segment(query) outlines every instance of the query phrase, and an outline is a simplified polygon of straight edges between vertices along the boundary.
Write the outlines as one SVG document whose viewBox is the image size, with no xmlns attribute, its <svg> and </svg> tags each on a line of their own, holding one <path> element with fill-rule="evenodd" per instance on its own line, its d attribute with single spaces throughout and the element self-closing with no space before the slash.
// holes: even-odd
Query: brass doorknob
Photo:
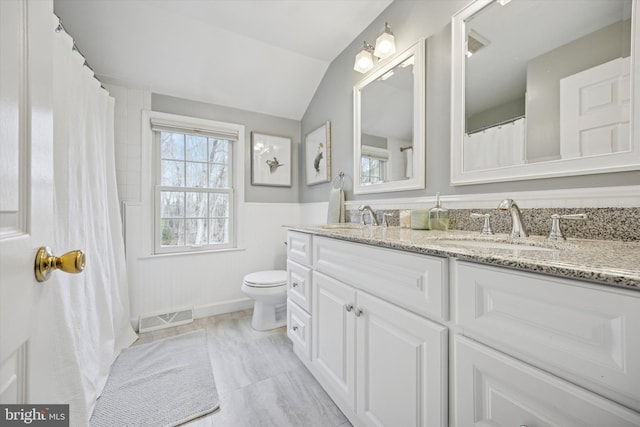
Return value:
<svg viewBox="0 0 640 427">
<path fill-rule="evenodd" d="M 43 282 L 49 279 L 49 277 L 52 271 L 58 269 L 68 273 L 79 273 L 83 271 L 85 266 L 85 256 L 82 250 L 78 250 L 70 251 L 59 257 L 55 257 L 51 252 L 50 247 L 42 247 L 38 249 L 35 260 L 35 275 L 38 282 Z"/>
</svg>

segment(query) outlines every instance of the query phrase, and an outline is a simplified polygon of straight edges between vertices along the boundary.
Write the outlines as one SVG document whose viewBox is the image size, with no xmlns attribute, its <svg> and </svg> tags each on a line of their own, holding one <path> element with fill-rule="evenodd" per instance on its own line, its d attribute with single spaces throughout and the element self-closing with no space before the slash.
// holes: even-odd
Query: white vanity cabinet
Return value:
<svg viewBox="0 0 640 427">
<path fill-rule="evenodd" d="M 447 312 L 447 259 L 417 255 L 314 236 L 313 247 L 313 273 L 312 316 L 313 320 L 311 365 L 316 377 L 343 410 L 355 413 L 359 423 L 368 426 L 447 426 L 447 328 L 426 318 L 426 314 L 441 321 Z"/>
<path fill-rule="evenodd" d="M 443 321 L 448 314 L 448 259 L 418 255 L 316 236 L 312 236 L 312 270 L 309 321 L 311 327 L 310 362 L 304 358 L 305 348 L 293 330 L 302 311 L 290 284 L 289 294 L 290 322 L 288 329 L 297 353 L 329 394 L 355 426 L 401 426 L 444 427 L 448 425 L 448 389 L 447 384 L 448 332 L 446 327 L 427 318 Z M 289 258 L 290 277 L 296 277 L 300 263 Z M 289 231 L 296 241 L 300 241 L 300 233 Z"/>
<path fill-rule="evenodd" d="M 457 329 L 460 334 L 454 337 L 452 369 L 454 418 L 456 426 L 577 426 L 640 426 L 640 322 L 640 293 L 606 286 L 466 262 L 457 262 L 456 280 L 453 286 Z"/>
<path fill-rule="evenodd" d="M 291 231 L 288 238 L 289 306 L 289 331 L 296 353 L 355 426 L 548 427 L 640 427 L 640 291 L 460 260 L 426 255 Z"/>
</svg>

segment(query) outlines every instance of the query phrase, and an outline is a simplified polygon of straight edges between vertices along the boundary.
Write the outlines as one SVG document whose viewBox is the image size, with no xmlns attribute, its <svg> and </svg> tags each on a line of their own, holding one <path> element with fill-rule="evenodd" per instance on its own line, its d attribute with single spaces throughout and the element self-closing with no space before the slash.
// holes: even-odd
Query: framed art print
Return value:
<svg viewBox="0 0 640 427">
<path fill-rule="evenodd" d="M 292 143 L 291 138 L 287 137 L 277 136 L 256 132 L 251 132 L 251 181 L 252 185 L 276 186 L 287 187 L 291 187 L 292 161 Z"/>
<path fill-rule="evenodd" d="M 325 124 L 306 135 L 305 142 L 305 157 L 306 185 L 312 185 L 331 181 L 331 136 L 330 138 L 331 128 L 330 123 L 328 120 Z"/>
</svg>

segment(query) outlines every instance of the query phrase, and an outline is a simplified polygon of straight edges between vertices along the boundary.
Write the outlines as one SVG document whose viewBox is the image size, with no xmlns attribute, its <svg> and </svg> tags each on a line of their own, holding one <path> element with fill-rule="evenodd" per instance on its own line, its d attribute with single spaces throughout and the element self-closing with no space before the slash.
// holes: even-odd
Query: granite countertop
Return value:
<svg viewBox="0 0 640 427">
<path fill-rule="evenodd" d="M 543 236 L 531 236 L 525 239 L 513 239 L 505 234 L 497 234 L 490 236 L 482 236 L 478 233 L 458 230 L 440 231 L 415 230 L 397 227 L 374 227 L 348 223 L 339 225 L 295 226 L 284 226 L 288 229 L 349 241 L 428 255 L 453 257 L 458 259 L 512 268 L 567 278 L 585 280 L 601 284 L 618 286 L 640 291 L 640 242 L 626 242 L 607 240 L 593 240 L 571 239 L 559 242 L 549 241 Z"/>
</svg>

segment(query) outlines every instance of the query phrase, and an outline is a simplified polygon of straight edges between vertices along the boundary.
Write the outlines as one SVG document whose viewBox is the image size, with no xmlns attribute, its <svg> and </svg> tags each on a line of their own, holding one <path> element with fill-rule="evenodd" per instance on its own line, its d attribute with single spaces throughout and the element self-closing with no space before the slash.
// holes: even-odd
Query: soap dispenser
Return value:
<svg viewBox="0 0 640 427">
<path fill-rule="evenodd" d="M 448 230 L 449 226 L 450 218 L 450 213 L 448 209 L 441 207 L 440 195 L 439 191 L 436 195 L 436 205 L 429 210 L 429 228 L 432 230 L 440 230 L 444 231 Z"/>
</svg>

